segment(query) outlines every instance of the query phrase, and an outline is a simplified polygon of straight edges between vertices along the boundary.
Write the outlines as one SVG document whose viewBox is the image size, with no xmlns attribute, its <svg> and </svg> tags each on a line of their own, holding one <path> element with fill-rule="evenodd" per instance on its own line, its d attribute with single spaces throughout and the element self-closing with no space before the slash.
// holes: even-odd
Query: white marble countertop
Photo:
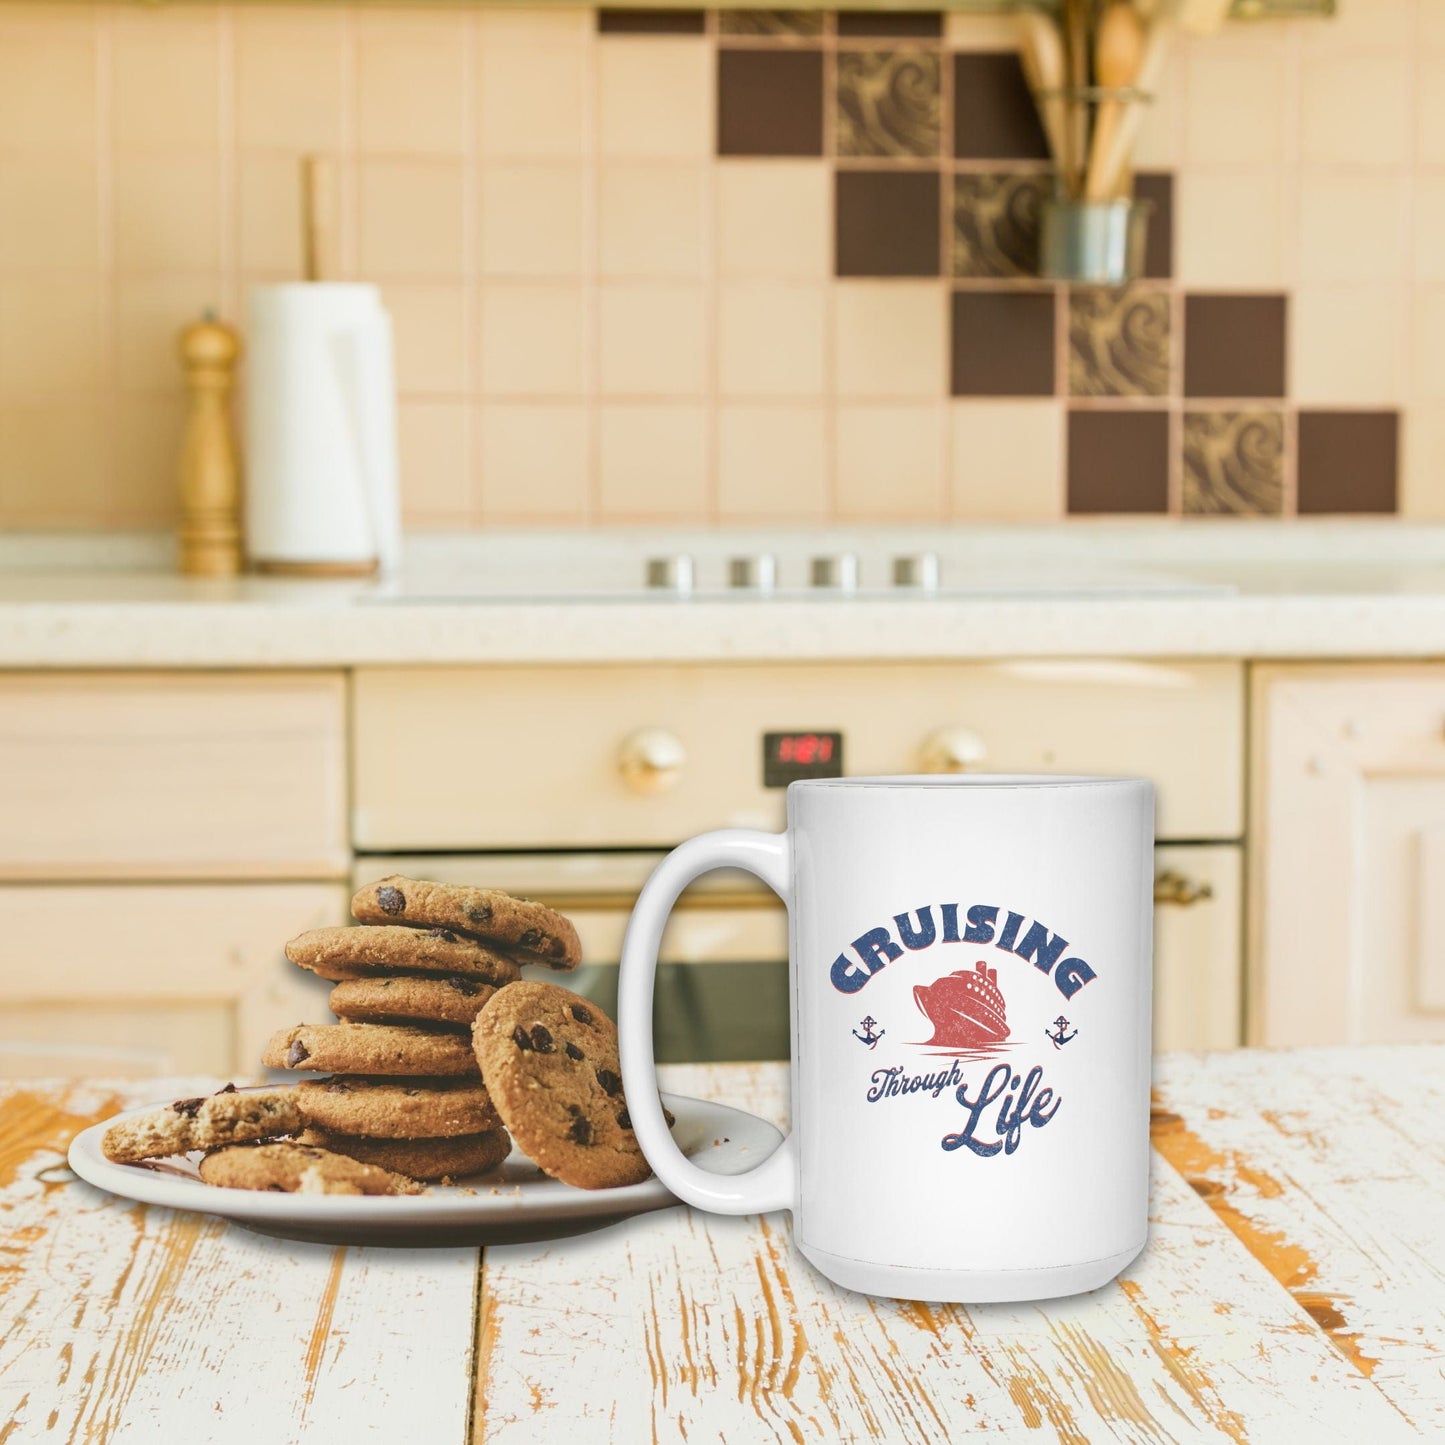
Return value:
<svg viewBox="0 0 1445 1445">
<path fill-rule="evenodd" d="M 622 532 L 497 534 L 412 538 L 403 575 L 385 582 L 296 581 L 253 577 L 221 581 L 184 580 L 167 571 L 168 543 L 158 538 L 0 539 L 0 667 L 210 667 L 737 660 L 958 659 L 1010 656 L 1133 656 L 1221 658 L 1445 658 L 1445 526 L 1333 521 L 1328 523 L 1077 523 L 1051 528 L 983 528 L 780 534 Z M 854 597 L 818 597 L 800 586 L 808 555 L 850 549 L 861 553 L 865 588 Z M 780 553 L 783 589 L 772 598 L 729 596 L 719 585 L 727 556 L 770 549 Z M 697 557 L 700 591 L 688 600 L 646 595 L 638 585 L 644 557 L 681 551 Z M 879 587 L 893 554 L 929 549 L 942 554 L 945 586 L 934 596 L 911 595 Z"/>
</svg>

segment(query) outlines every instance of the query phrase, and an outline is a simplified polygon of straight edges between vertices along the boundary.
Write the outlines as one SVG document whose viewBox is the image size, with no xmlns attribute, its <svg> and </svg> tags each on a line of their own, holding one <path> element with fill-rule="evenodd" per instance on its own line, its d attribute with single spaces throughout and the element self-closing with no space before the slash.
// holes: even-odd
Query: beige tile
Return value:
<svg viewBox="0 0 1445 1445">
<path fill-rule="evenodd" d="M 1143 171 L 1170 169 L 1181 162 L 1184 148 L 1184 123 L 1182 103 L 1184 60 L 1176 51 L 1165 56 L 1153 94 L 1142 116 L 1133 149 L 1134 169 Z"/>
<path fill-rule="evenodd" d="M 601 167 L 598 179 L 599 268 L 604 277 L 687 279 L 702 273 L 705 239 L 705 187 L 709 173 L 699 164 L 608 162 Z"/>
<path fill-rule="evenodd" d="M 114 441 L 114 473 L 109 496 L 109 517 L 116 525 L 136 527 L 172 526 L 179 510 L 177 472 L 186 408 L 186 399 L 179 386 L 168 394 L 128 397 L 117 408 Z"/>
<path fill-rule="evenodd" d="M 1353 55 L 1305 57 L 1301 81 L 1300 155 L 1306 164 L 1340 164 L 1387 167 L 1399 166 L 1405 159 L 1410 139 L 1410 70 L 1405 54 L 1395 56 Z"/>
<path fill-rule="evenodd" d="M 1202 46 L 1188 53 L 1183 111 L 1185 158 L 1189 164 L 1217 164 L 1259 167 L 1280 162 L 1285 152 L 1287 89 L 1285 56 L 1279 53 L 1241 54 Z"/>
<path fill-rule="evenodd" d="M 611 283 L 599 287 L 599 364 L 601 393 L 610 396 L 687 396 L 700 394 L 704 389 L 706 316 L 705 295 L 701 287 Z"/>
<path fill-rule="evenodd" d="M 944 18 L 946 43 L 950 49 L 991 52 L 1014 50 L 1018 48 L 1018 26 L 1013 16 L 1006 14 L 947 12 Z"/>
<path fill-rule="evenodd" d="M 1417 32 L 1418 45 L 1428 50 L 1445 50 L 1445 8 L 1429 3 L 1418 3 Z"/>
<path fill-rule="evenodd" d="M 362 152 L 438 155 L 460 155 L 466 148 L 471 30 L 470 15 L 466 9 L 362 8 L 357 13 L 357 82 L 356 115 L 358 143 Z"/>
<path fill-rule="evenodd" d="M 835 289 L 834 360 L 835 387 L 840 396 L 883 398 L 941 398 L 947 393 L 948 293 L 934 281 L 840 281 Z"/>
<path fill-rule="evenodd" d="M 488 396 L 575 396 L 583 390 L 585 376 L 586 336 L 583 292 L 581 287 L 563 284 L 497 282 L 484 285 L 481 292 L 481 391 Z"/>
<path fill-rule="evenodd" d="M 1445 50 L 1424 54 L 1419 58 L 1415 96 L 1415 129 L 1416 159 L 1421 164 L 1436 166 L 1445 165 Z"/>
<path fill-rule="evenodd" d="M 1279 173 L 1274 171 L 1184 171 L 1176 175 L 1176 251 L 1179 279 L 1184 285 L 1262 287 L 1285 284 L 1285 220 Z"/>
<path fill-rule="evenodd" d="M 347 48 L 345 38 L 347 12 L 342 6 L 292 5 L 237 6 L 232 13 L 235 31 L 237 136 L 241 146 L 334 152 L 342 143 Z"/>
<path fill-rule="evenodd" d="M 1445 404 L 1420 404 L 1411 406 L 1403 415 L 1399 509 L 1402 516 L 1414 520 L 1445 521 Z"/>
<path fill-rule="evenodd" d="M 1365 51 L 1402 50 L 1412 43 L 1417 13 L 1429 13 L 1434 7 L 1434 0 L 1338 0 L 1333 14 L 1323 22 L 1273 27 L 1296 32 L 1299 45 L 1306 55 L 1317 54 L 1351 56 Z"/>
<path fill-rule="evenodd" d="M 478 100 L 480 149 L 483 156 L 509 158 L 581 158 L 587 147 L 587 51 L 580 45 L 563 45 L 550 48 L 500 42 L 493 44 L 484 39 L 479 60 Z"/>
<path fill-rule="evenodd" d="M 117 381 L 122 392 L 174 389 L 182 385 L 184 374 L 178 355 L 179 336 L 184 327 L 201 317 L 207 308 L 220 309 L 220 277 L 188 277 L 165 276 L 128 278 L 117 287 L 115 320 Z"/>
<path fill-rule="evenodd" d="M 464 271 L 463 175 L 461 163 L 447 160 L 365 159 L 359 163 L 359 258 L 364 278 L 399 277 L 422 279 L 455 279 Z"/>
<path fill-rule="evenodd" d="M 821 286 L 783 282 L 723 282 L 718 291 L 718 384 L 722 395 L 749 397 L 817 397 L 824 392 L 826 372 L 827 291 Z"/>
<path fill-rule="evenodd" d="M 398 442 L 403 518 L 405 525 L 427 527 L 464 527 L 474 524 L 468 403 L 461 400 L 422 400 L 403 397 L 398 408 Z"/>
<path fill-rule="evenodd" d="M 0 396 L 8 399 L 31 398 L 43 393 L 77 393 L 95 388 L 109 380 L 105 342 L 104 299 L 98 275 L 33 275 L 11 281 L 0 280 Z"/>
<path fill-rule="evenodd" d="M 117 9 L 111 44 L 111 66 L 113 137 L 119 151 L 170 152 L 185 150 L 213 152 L 219 143 L 221 118 L 220 72 L 222 55 L 220 10 L 208 7 Z"/>
<path fill-rule="evenodd" d="M 281 278 L 300 279 L 304 261 L 302 245 L 302 155 L 277 152 L 241 152 L 237 162 L 237 243 L 240 268 L 246 272 L 271 274 Z M 329 187 L 332 232 L 340 238 L 344 214 L 339 184 Z"/>
<path fill-rule="evenodd" d="M 108 414 L 96 399 L 80 397 L 58 402 L 0 406 L 0 520 L 7 526 L 44 528 L 95 527 L 103 521 L 106 507 L 105 455 L 110 446 Z"/>
<path fill-rule="evenodd" d="M 720 520 L 731 523 L 755 521 L 778 522 L 822 522 L 829 514 L 826 413 L 821 406 L 770 406 L 724 405 L 718 411 L 718 508 Z"/>
<path fill-rule="evenodd" d="M 1064 408 L 1056 401 L 1010 400 L 1003 401 L 957 400 L 949 405 L 951 432 L 951 504 L 954 517 L 991 520 L 1052 521 L 1060 519 L 1065 511 L 1063 448 Z"/>
<path fill-rule="evenodd" d="M 581 167 L 566 165 L 492 165 L 482 169 L 480 184 L 480 257 L 482 274 L 492 276 L 578 276 L 583 271 L 585 210 L 584 177 Z"/>
<path fill-rule="evenodd" d="M 717 262 L 720 275 L 733 277 L 822 279 L 832 274 L 830 168 L 822 161 L 724 160 L 717 165 Z"/>
<path fill-rule="evenodd" d="M 89 161 L 75 160 L 59 166 L 49 158 L 0 155 L 0 268 L 95 268 L 99 263 L 99 184 L 95 169 Z"/>
<path fill-rule="evenodd" d="M 73 16 L 56 7 L 43 20 L 15 21 L 0 10 L 0 150 L 32 153 L 74 151 L 93 154 L 97 148 L 96 99 L 96 31 L 92 12 L 79 11 Z"/>
<path fill-rule="evenodd" d="M 468 390 L 468 349 L 469 339 L 467 293 L 462 285 L 391 283 L 382 288 L 383 302 L 393 321 L 397 386 L 401 392 L 459 396 Z"/>
<path fill-rule="evenodd" d="M 580 405 L 534 404 L 487 404 L 480 407 L 480 497 L 484 522 L 531 520 L 578 523 L 587 520 L 589 505 L 590 443 L 590 416 Z"/>
<path fill-rule="evenodd" d="M 1409 392 L 1412 399 L 1436 403 L 1445 402 L 1445 288 L 1418 287 L 1413 290 L 1410 301 L 1413 353 Z"/>
<path fill-rule="evenodd" d="M 1304 288 L 1291 297 L 1290 395 L 1303 405 L 1391 405 L 1402 400 L 1406 386 L 1405 295 L 1396 289 L 1381 287 L 1352 287 L 1340 289 Z"/>
<path fill-rule="evenodd" d="M 123 271 L 181 270 L 212 273 L 220 264 L 220 177 L 212 160 L 202 157 L 163 157 L 132 155 L 117 158 L 114 173 L 115 252 L 117 267 Z"/>
<path fill-rule="evenodd" d="M 595 29 L 595 12 L 592 8 L 489 5 L 477 11 L 477 21 L 483 49 L 494 44 L 540 46 L 555 44 L 573 44 L 592 40 Z"/>
<path fill-rule="evenodd" d="M 713 150 L 713 48 L 702 38 L 610 37 L 596 47 L 598 142 L 602 156 L 623 158 L 666 157 L 703 159 Z"/>
<path fill-rule="evenodd" d="M 1399 279 L 1404 275 L 1408 188 L 1403 177 L 1392 175 L 1367 175 L 1306 170 L 1301 176 L 1299 277 L 1303 283 L 1378 282 Z"/>
<path fill-rule="evenodd" d="M 599 408 L 599 484 L 601 520 L 697 522 L 707 515 L 707 415 L 700 405 L 606 403 Z"/>
<path fill-rule="evenodd" d="M 1415 280 L 1429 282 L 1445 282 L 1445 176 L 1417 172 L 1414 181 L 1412 261 Z"/>
<path fill-rule="evenodd" d="M 837 514 L 841 520 L 929 520 L 943 518 L 947 509 L 947 487 L 944 475 L 944 427 L 947 409 L 941 404 L 876 405 L 849 403 L 838 406 L 835 421 Z"/>
</svg>

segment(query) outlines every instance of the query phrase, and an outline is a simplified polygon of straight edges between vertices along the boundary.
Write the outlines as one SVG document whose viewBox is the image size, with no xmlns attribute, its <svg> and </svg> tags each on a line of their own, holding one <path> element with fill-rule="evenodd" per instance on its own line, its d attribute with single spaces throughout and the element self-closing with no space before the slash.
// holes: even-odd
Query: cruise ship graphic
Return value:
<svg viewBox="0 0 1445 1445">
<path fill-rule="evenodd" d="M 932 984 L 914 986 L 914 1000 L 933 1026 L 933 1037 L 923 1042 L 929 1047 L 975 1049 L 1003 1043 L 1009 1036 L 1005 1001 L 997 982 L 997 970 L 980 961 L 971 970 L 961 969 L 938 979 Z"/>
</svg>

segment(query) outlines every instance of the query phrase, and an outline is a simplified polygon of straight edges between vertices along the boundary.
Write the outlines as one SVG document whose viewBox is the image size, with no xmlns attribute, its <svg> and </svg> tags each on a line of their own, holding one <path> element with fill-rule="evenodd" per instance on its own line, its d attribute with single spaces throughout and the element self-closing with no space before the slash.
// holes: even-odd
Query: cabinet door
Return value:
<svg viewBox="0 0 1445 1445">
<path fill-rule="evenodd" d="M 344 884 L 239 884 L 0 887 L 0 914 L 7 922 L 0 940 L 0 1075 L 31 1076 L 46 1074 L 131 1075 L 200 1072 L 257 1076 L 264 1044 L 274 1030 L 300 1022 L 330 1022 L 326 984 L 285 961 L 282 946 L 298 931 L 345 921 L 349 894 Z"/>
<path fill-rule="evenodd" d="M 1238 845 L 1171 845 L 1157 848 L 1155 892 L 1154 1050 L 1159 1051 L 1235 1048 L 1241 1042 L 1242 944 L 1241 896 L 1243 863 Z"/>
<path fill-rule="evenodd" d="M 1251 801 L 1253 857 L 1250 895 L 1248 1033 L 1251 1042 L 1273 1045 L 1445 1040 L 1445 722 L 1445 667 L 1430 665 L 1313 667 L 1284 665 L 1257 668 L 1253 718 L 1255 767 Z"/>
</svg>

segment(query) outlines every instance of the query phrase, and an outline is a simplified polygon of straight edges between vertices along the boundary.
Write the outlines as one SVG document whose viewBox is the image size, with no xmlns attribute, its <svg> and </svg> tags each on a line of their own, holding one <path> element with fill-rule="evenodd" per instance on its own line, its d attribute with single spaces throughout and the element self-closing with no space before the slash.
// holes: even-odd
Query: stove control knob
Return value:
<svg viewBox="0 0 1445 1445">
<path fill-rule="evenodd" d="M 637 793 L 654 794 L 668 791 L 679 783 L 686 760 L 686 751 L 680 739 L 672 732 L 659 728 L 646 728 L 634 732 L 622 741 L 618 754 L 618 768 L 626 784 Z"/>
<path fill-rule="evenodd" d="M 770 593 L 776 588 L 776 557 L 769 553 L 730 557 L 728 564 L 728 578 L 730 589 Z"/>
<path fill-rule="evenodd" d="M 940 574 L 938 555 L 932 552 L 901 554 L 894 557 L 892 565 L 892 580 L 895 587 L 931 592 L 938 590 Z"/>
<path fill-rule="evenodd" d="M 694 566 L 692 557 L 686 554 L 669 556 L 649 558 L 646 563 L 645 580 L 649 590 L 668 591 L 680 597 L 690 596 L 694 586 Z"/>
<path fill-rule="evenodd" d="M 961 773 L 977 769 L 987 760 L 987 750 L 983 740 L 975 733 L 963 727 L 945 727 L 927 736 L 920 749 L 919 760 L 923 772 L 942 774 Z"/>
<path fill-rule="evenodd" d="M 859 573 L 857 556 L 853 552 L 812 557 L 810 567 L 810 580 L 812 587 L 850 593 L 857 590 Z"/>
</svg>

